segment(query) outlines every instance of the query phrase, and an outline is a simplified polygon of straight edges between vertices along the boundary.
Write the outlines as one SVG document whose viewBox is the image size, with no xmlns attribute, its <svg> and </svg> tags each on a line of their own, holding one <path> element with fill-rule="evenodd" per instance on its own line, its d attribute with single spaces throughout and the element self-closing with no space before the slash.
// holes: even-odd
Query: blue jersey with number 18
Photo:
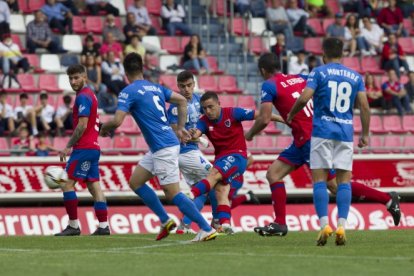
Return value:
<svg viewBox="0 0 414 276">
<path fill-rule="evenodd" d="M 307 87 L 314 89 L 313 103 L 314 101 L 314 112 L 312 136 L 328 139 L 349 142 L 353 142 L 353 109 L 357 93 L 366 91 L 362 76 L 358 73 L 338 63 L 331 63 L 315 68 L 310 74 L 307 81 Z"/>
<path fill-rule="evenodd" d="M 130 112 L 135 121 L 142 131 L 144 138 L 152 153 L 164 148 L 179 145 L 178 139 L 169 124 L 165 108 L 165 102 L 169 100 L 172 94 L 172 92 L 164 87 L 145 80 L 136 80 L 121 91 L 118 97 L 118 110 L 126 112 Z"/>
</svg>

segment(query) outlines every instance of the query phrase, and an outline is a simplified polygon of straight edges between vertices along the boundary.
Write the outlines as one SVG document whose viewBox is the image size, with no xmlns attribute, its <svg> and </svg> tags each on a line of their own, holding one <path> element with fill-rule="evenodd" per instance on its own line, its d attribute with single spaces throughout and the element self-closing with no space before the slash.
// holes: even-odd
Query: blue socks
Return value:
<svg viewBox="0 0 414 276">
<path fill-rule="evenodd" d="M 351 187 L 350 183 L 342 183 L 338 185 L 336 197 L 338 212 L 338 218 L 341 219 L 341 218 L 346 220 L 348 215 L 351 203 L 352 198 L 352 194 Z"/>
<path fill-rule="evenodd" d="M 182 213 L 186 216 L 192 221 L 196 222 L 201 229 L 205 231 L 211 231 L 212 228 L 197 209 L 196 205 L 187 197 L 182 193 L 180 192 L 174 197 L 172 201 L 174 205 L 176 205 Z"/>
<path fill-rule="evenodd" d="M 205 200 L 206 202 L 207 196 L 205 195 L 201 195 L 193 200 L 194 203 L 199 211 L 201 211 L 201 210 L 204 206 Z M 192 221 L 186 216 L 184 216 L 182 220 L 184 224 L 188 225 L 191 224 Z"/>
<path fill-rule="evenodd" d="M 169 217 L 165 209 L 164 208 L 155 192 L 146 184 L 143 185 L 143 186 L 139 188 L 134 191 L 143 201 L 159 218 L 162 224 L 168 221 Z"/>
<path fill-rule="evenodd" d="M 329 197 L 327 189 L 327 183 L 324 181 L 320 181 L 322 182 L 317 182 L 313 184 L 313 198 L 314 204 L 317 214 L 319 218 L 328 216 L 328 211 Z"/>
</svg>

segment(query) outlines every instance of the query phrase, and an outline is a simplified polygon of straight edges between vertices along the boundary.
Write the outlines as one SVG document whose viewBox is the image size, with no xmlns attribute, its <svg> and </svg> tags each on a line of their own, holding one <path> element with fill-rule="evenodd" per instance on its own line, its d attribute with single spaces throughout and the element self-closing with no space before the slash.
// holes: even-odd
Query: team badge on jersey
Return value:
<svg viewBox="0 0 414 276">
<path fill-rule="evenodd" d="M 227 119 L 224 123 L 226 127 L 229 127 L 227 128 L 231 127 L 231 123 L 230 119 Z"/>
</svg>

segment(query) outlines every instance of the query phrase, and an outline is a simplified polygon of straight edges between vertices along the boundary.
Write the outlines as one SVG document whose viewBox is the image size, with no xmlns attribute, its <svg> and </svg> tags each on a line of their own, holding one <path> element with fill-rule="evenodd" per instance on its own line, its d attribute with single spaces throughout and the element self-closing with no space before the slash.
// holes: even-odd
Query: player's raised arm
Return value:
<svg viewBox="0 0 414 276">
<path fill-rule="evenodd" d="M 179 137 L 182 142 L 186 142 L 190 139 L 190 135 L 189 134 L 185 128 L 185 124 L 187 119 L 187 100 L 181 95 L 173 91 L 170 97 L 169 102 L 177 105 L 177 128 L 176 132 L 178 137 Z"/>
</svg>

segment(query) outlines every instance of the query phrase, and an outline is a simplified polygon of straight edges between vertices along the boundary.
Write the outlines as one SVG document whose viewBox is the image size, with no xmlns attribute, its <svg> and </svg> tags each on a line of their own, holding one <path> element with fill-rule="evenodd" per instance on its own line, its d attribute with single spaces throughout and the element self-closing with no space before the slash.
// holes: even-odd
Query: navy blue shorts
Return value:
<svg viewBox="0 0 414 276">
<path fill-rule="evenodd" d="M 234 154 L 232 155 L 227 155 L 220 158 L 214 161 L 214 168 L 216 168 L 221 174 L 223 178 L 222 181 L 224 184 L 228 184 L 232 183 L 233 180 L 243 175 L 246 169 L 247 165 L 247 159 L 241 155 L 239 154 Z"/>
<path fill-rule="evenodd" d="M 68 174 L 69 179 L 72 179 L 78 181 L 89 181 L 93 182 L 99 180 L 99 165 L 100 151 L 93 149 L 79 149 L 77 150 L 73 150 L 72 154 L 71 154 L 66 166 L 66 170 Z"/>
</svg>

